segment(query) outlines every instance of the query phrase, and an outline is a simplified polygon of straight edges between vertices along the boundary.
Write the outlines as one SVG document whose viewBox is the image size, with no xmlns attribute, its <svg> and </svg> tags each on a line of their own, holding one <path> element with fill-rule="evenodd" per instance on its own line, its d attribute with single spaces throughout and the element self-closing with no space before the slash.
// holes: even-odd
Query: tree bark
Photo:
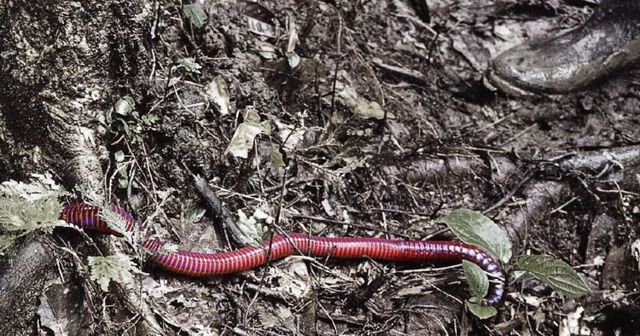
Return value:
<svg viewBox="0 0 640 336">
<path fill-rule="evenodd" d="M 145 31 L 151 27 L 153 8 L 148 2 L 136 0 L 75 1 L 18 0 L 0 1 L 0 173 L 5 178 L 23 179 L 31 174 L 49 171 L 56 172 L 66 187 L 80 186 L 86 190 L 99 191 L 103 183 L 103 168 L 107 154 L 105 144 L 101 141 L 106 130 L 105 113 L 118 97 L 145 86 L 141 81 L 150 65 L 145 52 Z M 0 299 L 0 319 L 4 334 L 32 334 L 36 329 L 37 300 L 48 278 L 55 276 L 56 272 L 46 272 L 56 266 L 51 250 L 39 242 L 31 242 L 16 253 L 16 259 L 0 271 L 0 286 L 3 290 Z M 23 281 L 34 277 L 38 281 Z"/>
</svg>

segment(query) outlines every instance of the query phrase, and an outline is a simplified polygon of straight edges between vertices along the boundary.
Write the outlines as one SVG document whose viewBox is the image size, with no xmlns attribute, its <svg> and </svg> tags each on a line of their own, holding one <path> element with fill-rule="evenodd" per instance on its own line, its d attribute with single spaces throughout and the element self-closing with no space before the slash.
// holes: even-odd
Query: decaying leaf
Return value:
<svg viewBox="0 0 640 336">
<path fill-rule="evenodd" d="M 125 116 L 129 114 L 133 111 L 135 107 L 135 103 L 134 99 L 130 96 L 129 97 L 128 95 L 123 97 L 117 101 L 116 102 L 113 107 L 113 111 L 117 114 L 122 115 L 120 116 Z"/>
<path fill-rule="evenodd" d="M 237 127 L 231 140 L 225 151 L 225 155 L 229 153 L 236 157 L 244 158 L 244 159 L 248 158 L 248 153 L 253 147 L 254 140 L 257 135 L 263 133 L 269 134 L 271 130 L 266 127 L 265 123 L 261 123 L 259 117 L 253 109 L 248 109 L 245 117 L 245 121 Z"/>
<path fill-rule="evenodd" d="M 243 122 L 237 127 L 231 140 L 228 146 L 225 151 L 225 154 L 229 153 L 236 157 L 247 159 L 249 151 L 253 146 L 253 141 L 257 135 L 263 132 L 262 124 L 254 122 Z"/>
<path fill-rule="evenodd" d="M 286 150 L 294 149 L 300 144 L 302 139 L 304 138 L 305 132 L 309 132 L 316 131 L 316 129 L 309 128 L 305 128 L 303 123 L 302 127 L 296 127 L 292 125 L 283 123 L 279 120 L 274 120 L 277 129 L 277 133 L 275 134 L 282 143 L 282 147 Z M 319 129 L 319 131 L 324 131 L 323 129 Z"/>
<path fill-rule="evenodd" d="M 640 239 L 636 239 L 630 246 L 631 254 L 633 256 L 637 263 L 637 269 L 640 270 Z"/>
<path fill-rule="evenodd" d="M 271 148 L 271 164 L 272 168 L 280 168 L 285 167 L 284 159 L 282 154 L 280 151 L 278 146 L 272 145 Z"/>
<path fill-rule="evenodd" d="M 196 62 L 194 58 L 188 57 L 190 58 L 183 58 L 177 61 L 178 66 L 184 68 L 186 71 L 194 73 L 199 74 L 202 67 L 201 65 Z"/>
<path fill-rule="evenodd" d="M 277 21 L 274 14 L 267 8 L 257 2 L 251 1 L 243 1 L 242 4 L 245 7 L 241 10 L 245 17 L 249 31 L 262 36 L 273 37 L 277 37 Z"/>
<path fill-rule="evenodd" d="M 123 151 L 121 150 L 117 150 L 114 154 L 114 158 L 116 162 L 120 163 L 124 161 L 125 157 L 125 155 Z"/>
<path fill-rule="evenodd" d="M 54 308 L 49 302 L 48 297 L 44 292 L 40 296 L 40 304 L 38 310 L 39 321 L 42 326 L 49 329 L 55 335 L 69 335 L 69 327 L 70 319 L 65 316 L 59 316 L 59 307 Z"/>
<path fill-rule="evenodd" d="M 298 54 L 294 52 L 291 52 L 286 54 L 287 60 L 290 68 L 293 69 L 297 67 L 300 64 L 301 60 L 301 59 Z"/>
<path fill-rule="evenodd" d="M 270 37 L 275 37 L 275 33 L 276 29 L 271 25 L 248 16 L 245 16 L 248 28 L 249 31 L 259 35 Z"/>
<path fill-rule="evenodd" d="M 267 60 L 271 60 L 276 59 L 278 54 L 276 48 L 273 44 L 257 39 L 254 40 L 255 48 L 256 50 L 261 57 Z"/>
<path fill-rule="evenodd" d="M 266 218 L 262 214 L 267 214 L 258 209 L 257 208 L 252 216 L 248 216 L 241 210 L 237 211 L 238 216 L 237 225 L 246 237 L 248 237 L 253 241 L 254 245 L 258 246 L 262 245 L 263 241 L 263 237 L 265 229 L 259 222 Z"/>
<path fill-rule="evenodd" d="M 204 216 L 206 212 L 206 209 L 199 207 L 196 202 L 187 202 L 187 205 L 184 216 L 186 221 L 190 223 L 196 223 L 200 221 Z"/>
<path fill-rule="evenodd" d="M 295 51 L 296 45 L 298 44 L 299 40 L 297 29 L 295 22 L 295 19 L 291 16 L 287 16 L 287 30 L 288 40 L 287 47 L 285 51 L 285 55 L 287 56 L 288 64 L 291 69 L 295 69 L 300 63 L 301 59 L 299 55 Z"/>
<path fill-rule="evenodd" d="M 228 87 L 226 82 L 222 76 L 217 76 L 209 83 L 205 87 L 206 98 L 215 105 L 217 109 L 221 116 L 228 115 L 230 110 L 230 97 Z"/>
<path fill-rule="evenodd" d="M 352 111 L 353 114 L 363 118 L 372 118 L 380 120 L 385 118 L 394 120 L 395 116 L 392 112 L 386 112 L 377 102 L 368 100 L 359 95 L 353 87 L 347 84 L 339 83 L 335 87 L 340 87 L 340 91 L 338 91 L 337 96 L 338 100 Z"/>
<path fill-rule="evenodd" d="M 584 316 L 583 315 L 584 311 L 583 307 L 578 306 L 575 311 L 568 314 L 562 320 L 559 327 L 558 334 L 560 336 L 585 335 L 590 335 L 591 333 L 583 320 Z"/>
</svg>

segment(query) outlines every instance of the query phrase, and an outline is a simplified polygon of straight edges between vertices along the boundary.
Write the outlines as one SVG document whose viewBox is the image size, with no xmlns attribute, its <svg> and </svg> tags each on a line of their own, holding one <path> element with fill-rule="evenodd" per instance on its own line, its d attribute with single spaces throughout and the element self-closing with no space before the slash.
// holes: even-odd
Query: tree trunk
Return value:
<svg viewBox="0 0 640 336">
<path fill-rule="evenodd" d="M 103 169 L 107 152 L 102 141 L 106 129 L 104 114 L 118 97 L 127 93 L 129 89 L 141 86 L 140 79 L 145 77 L 149 63 L 146 58 L 143 32 L 150 27 L 153 7 L 146 2 L 137 0 L 75 1 L 19 0 L 0 2 L 0 135 L 0 174 L 4 179 L 23 179 L 33 173 L 54 171 L 67 187 L 80 186 L 86 190 L 98 191 L 103 183 Z M 39 324 L 35 317 L 41 304 L 40 299 L 46 283 L 72 279 L 60 279 L 56 271 L 52 248 L 40 241 L 25 245 L 15 261 L 5 260 L 0 276 L 0 319 L 4 335 L 33 334 Z M 76 328 L 84 333 L 98 332 L 100 330 Z M 81 316 L 70 316 L 72 321 L 85 321 Z M 73 297 L 72 293 L 58 290 L 58 294 Z M 91 313 L 80 309 L 79 314 Z"/>
</svg>

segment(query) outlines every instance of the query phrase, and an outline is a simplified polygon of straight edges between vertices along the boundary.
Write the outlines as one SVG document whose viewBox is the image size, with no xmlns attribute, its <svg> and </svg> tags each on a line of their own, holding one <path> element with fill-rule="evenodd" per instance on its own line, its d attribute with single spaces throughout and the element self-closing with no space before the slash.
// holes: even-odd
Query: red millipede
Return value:
<svg viewBox="0 0 640 336">
<path fill-rule="evenodd" d="M 299 233 L 292 233 L 284 235 L 277 235 L 259 247 L 253 246 L 245 247 L 234 251 L 215 253 L 200 253 L 180 250 L 176 251 L 162 251 L 163 242 L 157 239 L 144 239 L 140 244 L 150 252 L 150 259 L 160 267 L 177 274 L 195 277 L 204 277 L 238 272 L 248 270 L 266 264 L 268 259 L 275 260 L 295 254 L 301 254 L 314 256 L 352 259 L 369 257 L 378 260 L 402 262 L 447 262 L 456 263 L 466 260 L 476 264 L 487 273 L 491 280 L 489 292 L 482 302 L 487 305 L 497 305 L 502 301 L 505 291 L 505 277 L 499 262 L 487 252 L 477 246 L 455 241 L 429 241 L 395 240 L 376 238 L 317 237 Z M 64 207 L 61 214 L 61 219 L 87 230 L 116 234 L 99 215 L 100 207 L 82 203 Z M 131 231 L 135 226 L 135 219 L 123 209 L 112 205 L 112 209 L 126 222 L 126 230 Z"/>
</svg>

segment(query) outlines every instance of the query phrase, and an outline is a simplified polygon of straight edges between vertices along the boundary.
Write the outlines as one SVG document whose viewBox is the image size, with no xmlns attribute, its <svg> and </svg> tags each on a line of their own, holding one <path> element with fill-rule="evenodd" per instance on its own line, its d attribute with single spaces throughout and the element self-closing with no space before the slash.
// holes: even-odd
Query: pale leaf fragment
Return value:
<svg viewBox="0 0 640 336">
<path fill-rule="evenodd" d="M 249 16 L 245 16 L 248 28 L 248 31 L 263 36 L 272 37 L 276 37 L 276 28 L 272 25 L 254 18 Z"/>
<path fill-rule="evenodd" d="M 230 112 L 230 96 L 227 84 L 222 76 L 216 76 L 205 88 L 206 98 L 216 106 L 218 111 L 221 116 L 227 116 Z"/>
<path fill-rule="evenodd" d="M 243 122 L 237 127 L 231 140 L 225 151 L 225 155 L 229 153 L 236 157 L 247 159 L 249 151 L 253 148 L 253 143 L 256 136 L 263 132 L 262 124 L 254 122 Z"/>
<path fill-rule="evenodd" d="M 385 118 L 394 120 L 395 116 L 392 112 L 386 112 L 377 102 L 368 100 L 359 95 L 353 87 L 342 83 L 342 90 L 339 91 L 337 97 L 339 101 L 352 111 L 352 113 L 362 118 L 372 118 L 380 120 Z"/>
<path fill-rule="evenodd" d="M 253 147 L 254 140 L 257 135 L 262 133 L 266 134 L 270 134 L 270 128 L 268 127 L 268 123 L 261 123 L 258 113 L 252 107 L 248 107 L 245 115 L 244 122 L 238 125 L 230 142 L 225 151 L 225 154 L 232 154 L 233 156 L 246 159 L 249 152 Z"/>
</svg>

